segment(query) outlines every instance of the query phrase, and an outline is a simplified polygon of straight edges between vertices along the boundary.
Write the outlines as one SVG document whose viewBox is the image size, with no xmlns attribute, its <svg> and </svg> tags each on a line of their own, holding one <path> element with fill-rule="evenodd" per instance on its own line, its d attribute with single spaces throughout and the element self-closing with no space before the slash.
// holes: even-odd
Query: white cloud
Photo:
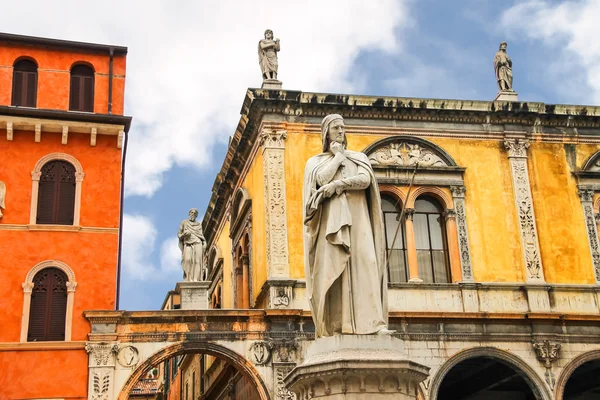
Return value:
<svg viewBox="0 0 600 400">
<path fill-rule="evenodd" d="M 124 269 L 124 273 L 135 279 L 147 279 L 157 275 L 157 267 L 153 265 L 151 257 L 157 236 L 157 232 L 152 222 L 146 216 L 124 214 L 123 219 L 123 239 L 122 262 Z"/>
<path fill-rule="evenodd" d="M 569 1 L 558 3 L 542 0 L 530 0 L 511 7 L 502 15 L 501 22 L 503 29 L 515 35 L 525 34 L 528 38 L 541 41 L 545 44 L 552 47 L 554 51 L 550 53 L 551 57 L 541 60 L 539 67 L 547 70 L 554 80 L 552 83 L 556 91 L 569 91 L 572 98 L 578 98 L 582 101 L 600 102 L 600 41 L 596 39 L 600 36 L 600 25 L 597 20 L 600 13 L 600 2 L 596 0 L 587 0 Z M 572 86 L 565 88 L 561 78 L 570 75 L 581 72 L 585 73 L 585 82 L 591 89 L 591 94 L 580 88 L 574 92 Z"/>
<path fill-rule="evenodd" d="M 172 273 L 177 273 L 182 274 L 181 261 L 181 251 L 178 245 L 178 237 L 174 237 L 165 240 L 162 244 L 160 250 L 161 270 L 165 272 Z"/>
<path fill-rule="evenodd" d="M 227 136 L 233 134 L 246 88 L 260 86 L 261 80 L 257 54 L 257 43 L 266 28 L 271 28 L 282 41 L 279 56 L 279 76 L 287 89 L 348 92 L 353 90 L 353 84 L 348 78 L 353 61 L 361 49 L 391 51 L 399 49 L 393 32 L 397 26 L 408 23 L 405 0 L 308 0 L 298 3 L 267 0 L 247 1 L 225 0 L 214 2 L 181 1 L 173 2 L 151 0 L 122 2 L 115 0 L 93 3 L 64 0 L 56 2 L 21 2 L 18 7 L 8 7 L 3 13 L 3 29 L 11 32 L 86 41 L 124 45 L 129 47 L 126 97 L 126 113 L 133 115 L 134 121 L 130 134 L 126 194 L 151 196 L 161 187 L 163 174 L 175 164 L 201 167 L 209 162 L 221 162 L 210 158 L 211 148 L 216 141 L 227 142 Z"/>
</svg>

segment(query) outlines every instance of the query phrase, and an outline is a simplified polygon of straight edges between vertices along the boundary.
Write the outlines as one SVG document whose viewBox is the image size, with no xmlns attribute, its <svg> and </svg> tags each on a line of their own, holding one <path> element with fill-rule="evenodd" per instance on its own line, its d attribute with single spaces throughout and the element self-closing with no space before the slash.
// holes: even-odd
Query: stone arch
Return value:
<svg viewBox="0 0 600 400">
<path fill-rule="evenodd" d="M 598 151 L 588 158 L 588 159 L 584 164 L 582 171 L 599 172 L 600 172 L 600 151 Z"/>
<path fill-rule="evenodd" d="M 384 138 L 373 143 L 363 150 L 373 165 L 388 165 L 405 166 L 410 167 L 415 165 L 414 161 L 418 161 L 420 166 L 437 167 L 456 167 L 458 166 L 454 159 L 443 149 L 439 146 L 423 138 L 406 135 L 398 135 Z M 406 157 L 402 157 L 394 152 L 398 152 L 398 148 L 406 144 L 413 149 L 423 149 L 419 152 L 420 157 L 411 161 Z M 386 162 L 379 156 L 385 157 Z"/>
<path fill-rule="evenodd" d="M 62 160 L 70 163 L 75 169 L 75 178 L 76 182 L 75 193 L 75 201 L 73 221 L 73 226 L 80 226 L 81 199 L 82 183 L 85 175 L 81 164 L 74 156 L 64 153 L 55 152 L 46 155 L 39 159 L 31 173 L 32 179 L 32 192 L 30 212 L 30 225 L 36 225 L 38 199 L 39 183 L 41 175 L 41 169 L 48 162 L 56 160 Z"/>
<path fill-rule="evenodd" d="M 122 400 L 127 400 L 130 392 L 139 379 L 153 367 L 174 356 L 185 354 L 201 352 L 213 356 L 224 359 L 235 367 L 243 374 L 254 383 L 256 389 L 261 400 L 270 400 L 269 393 L 267 387 L 259 373 L 253 365 L 241 355 L 234 351 L 225 347 L 212 342 L 180 342 L 168 346 L 156 352 L 138 365 L 130 375 L 120 391 L 117 399 Z"/>
<path fill-rule="evenodd" d="M 533 368 L 519 357 L 507 351 L 492 347 L 479 347 L 475 348 L 464 349 L 451 357 L 440 367 L 432 381 L 429 396 L 429 400 L 437 400 L 439 390 L 443 380 L 451 369 L 461 362 L 470 358 L 481 357 L 488 357 L 504 363 L 515 369 L 527 383 L 536 397 L 541 400 L 550 400 L 553 398 L 545 383 L 533 369 Z"/>
<path fill-rule="evenodd" d="M 595 350 L 586 352 L 572 359 L 563 369 L 556 383 L 555 388 L 555 400 L 563 400 L 564 393 L 568 380 L 577 369 L 579 367 L 587 362 L 600 360 L 600 350 Z"/>
<path fill-rule="evenodd" d="M 24 297 L 20 338 L 20 342 L 27 342 L 27 338 L 29 327 L 29 321 L 31 301 L 31 296 L 34 284 L 33 280 L 36 274 L 42 270 L 51 267 L 56 268 L 64 272 L 68 278 L 67 287 L 67 303 L 65 319 L 65 341 L 71 341 L 72 323 L 74 296 L 77 284 L 73 270 L 66 263 L 56 260 L 46 260 L 35 265 L 27 274 L 25 280 L 22 284 Z"/>
<path fill-rule="evenodd" d="M 234 194 L 231 209 L 231 225 L 233 226 L 237 225 L 238 219 L 245 214 L 246 208 L 251 205 L 251 199 L 248 190 L 240 186 Z"/>
<path fill-rule="evenodd" d="M 400 205 L 405 204 L 407 200 L 406 194 L 400 187 L 393 185 L 381 184 L 383 185 L 379 185 L 380 193 L 380 194 L 385 195 L 390 195 L 395 198 L 400 200 Z"/>
<path fill-rule="evenodd" d="M 454 207 L 453 201 L 451 196 L 447 194 L 444 190 L 438 187 L 432 186 L 420 186 L 411 192 L 410 196 L 407 200 L 407 208 L 414 208 L 415 202 L 419 196 L 426 195 L 430 195 L 440 201 L 441 204 L 444 209 L 453 209 Z"/>
</svg>

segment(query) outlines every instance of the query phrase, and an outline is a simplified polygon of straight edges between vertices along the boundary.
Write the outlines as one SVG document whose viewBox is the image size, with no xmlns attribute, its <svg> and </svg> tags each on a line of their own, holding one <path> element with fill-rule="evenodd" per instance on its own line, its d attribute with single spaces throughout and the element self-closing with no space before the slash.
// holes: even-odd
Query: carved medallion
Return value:
<svg viewBox="0 0 600 400">
<path fill-rule="evenodd" d="M 118 353 L 117 358 L 118 362 L 124 367 L 132 367 L 136 365 L 139 361 L 139 351 L 134 347 L 129 345 L 127 346 L 121 347 Z"/>
<path fill-rule="evenodd" d="M 271 354 L 271 345 L 266 342 L 260 341 L 252 344 L 250 347 L 248 354 L 249 358 L 254 364 L 259 365 L 265 365 L 269 361 Z"/>
</svg>

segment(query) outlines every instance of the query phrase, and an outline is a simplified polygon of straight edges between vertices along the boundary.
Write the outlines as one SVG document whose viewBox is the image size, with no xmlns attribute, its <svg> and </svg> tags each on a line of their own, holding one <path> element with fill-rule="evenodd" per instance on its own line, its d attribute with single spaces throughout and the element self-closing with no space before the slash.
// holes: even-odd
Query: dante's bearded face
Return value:
<svg viewBox="0 0 600 400">
<path fill-rule="evenodd" d="M 273 34 L 272 31 L 266 31 L 265 34 L 265 39 L 270 40 L 273 38 Z"/>
<path fill-rule="evenodd" d="M 505 52 L 507 48 L 507 45 L 503 43 L 503 44 L 500 45 L 500 50 Z"/>
<path fill-rule="evenodd" d="M 328 133 L 328 138 L 330 143 L 337 142 L 343 145 L 345 136 L 345 126 L 343 120 L 337 119 L 329 124 Z"/>
<path fill-rule="evenodd" d="M 189 220 L 193 222 L 195 221 L 198 215 L 198 212 L 195 210 L 190 210 L 189 215 Z"/>
</svg>

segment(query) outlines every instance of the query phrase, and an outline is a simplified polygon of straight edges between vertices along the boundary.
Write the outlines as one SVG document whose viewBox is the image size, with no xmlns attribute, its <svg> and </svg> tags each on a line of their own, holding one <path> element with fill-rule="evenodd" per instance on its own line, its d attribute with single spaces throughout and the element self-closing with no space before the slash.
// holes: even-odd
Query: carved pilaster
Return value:
<svg viewBox="0 0 600 400">
<path fill-rule="evenodd" d="M 260 137 L 263 148 L 263 156 L 265 208 L 267 248 L 267 278 L 289 278 L 289 261 L 287 227 L 286 198 L 284 161 L 284 142 L 287 135 L 286 130 L 271 130 L 265 129 Z"/>
<path fill-rule="evenodd" d="M 513 140 L 505 139 L 504 144 L 507 151 L 511 167 L 512 179 L 515 195 L 515 202 L 518 215 L 523 253 L 526 269 L 527 282 L 544 282 L 544 278 L 534 211 L 527 164 L 527 149 L 529 146 L 529 141 L 516 139 Z"/>
<path fill-rule="evenodd" d="M 580 186 L 578 191 L 582 204 L 589 246 L 595 275 L 596 283 L 600 283 L 600 249 L 596 216 L 594 216 L 593 201 L 594 192 L 591 188 Z"/>
<path fill-rule="evenodd" d="M 537 359 L 544 364 L 545 370 L 546 368 L 545 377 L 546 381 L 553 391 L 555 386 L 556 381 L 554 373 L 552 371 L 552 365 L 558 358 L 560 349 L 562 347 L 560 343 L 553 343 L 547 340 L 542 341 L 533 343 L 533 347 L 535 351 Z"/>
<path fill-rule="evenodd" d="M 273 359 L 272 363 L 273 367 L 273 375 L 274 379 L 273 390 L 275 399 L 280 400 L 295 400 L 296 398 L 295 394 L 287 389 L 285 385 L 284 379 L 296 365 L 298 347 L 298 343 L 294 340 L 287 340 L 275 340 L 271 343 L 273 350 Z"/>
<path fill-rule="evenodd" d="M 88 400 L 109 400 L 114 398 L 114 379 L 116 360 L 116 355 L 119 349 L 117 342 L 88 342 L 85 347 L 89 355 L 88 392 Z"/>
<path fill-rule="evenodd" d="M 465 186 L 451 186 L 452 195 L 455 208 L 456 222 L 456 226 L 460 256 L 460 261 L 463 281 L 470 282 L 474 281 L 473 277 L 470 253 L 470 247 L 466 219 L 465 202 L 466 190 Z"/>
</svg>

